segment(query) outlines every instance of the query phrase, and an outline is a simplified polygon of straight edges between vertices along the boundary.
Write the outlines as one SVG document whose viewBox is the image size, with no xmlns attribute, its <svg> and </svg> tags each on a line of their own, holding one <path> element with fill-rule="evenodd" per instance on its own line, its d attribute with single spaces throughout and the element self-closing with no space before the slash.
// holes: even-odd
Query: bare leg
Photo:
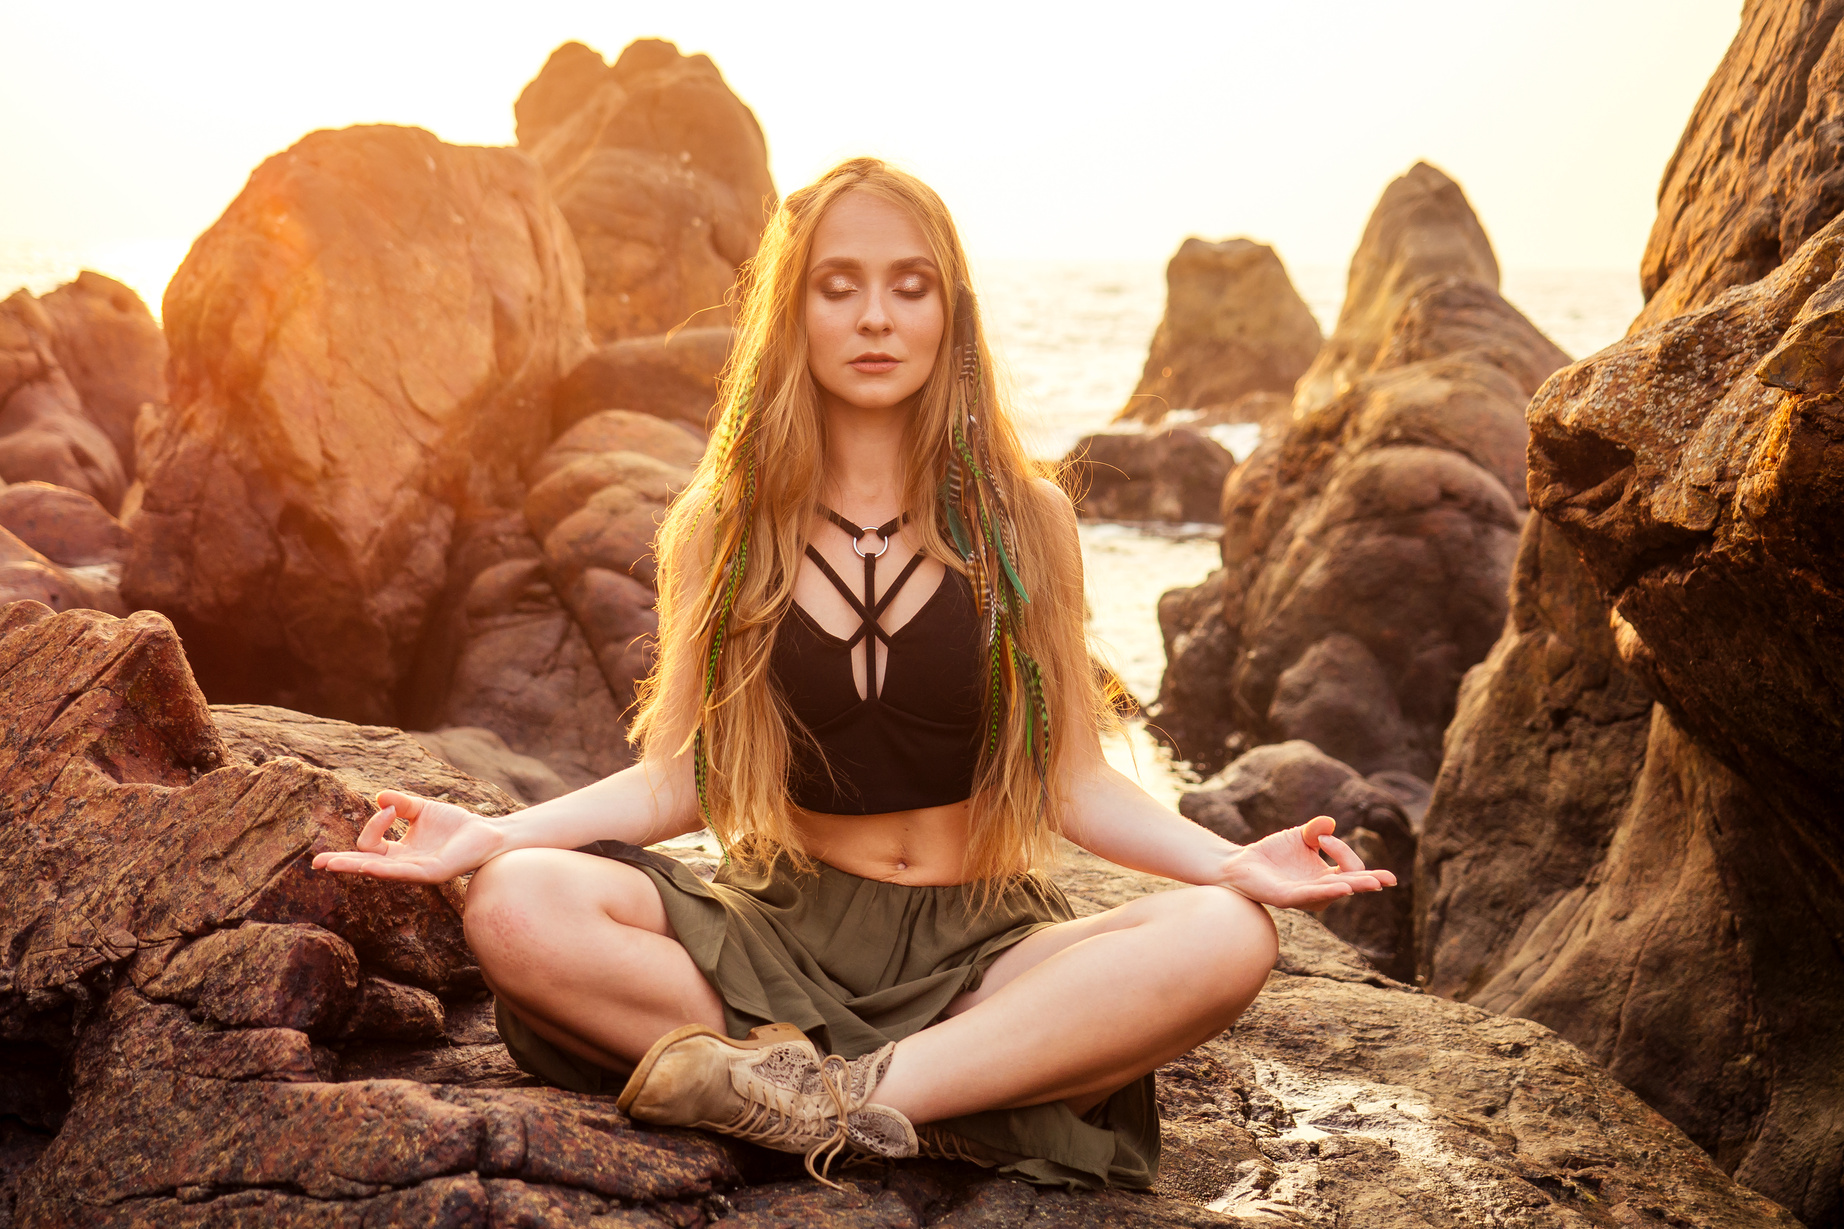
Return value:
<svg viewBox="0 0 1844 1229">
<path fill-rule="evenodd" d="M 542 1037 L 578 1056 L 609 1066 L 632 1065 L 662 1034 L 687 1023 L 699 1023 L 723 1030 L 722 1002 L 673 934 L 656 887 L 646 874 L 623 863 L 573 851 L 532 848 L 506 853 L 482 866 L 469 885 L 464 920 L 466 935 L 489 985 L 508 1007 Z"/>
<path fill-rule="evenodd" d="M 991 1109 L 1064 1101 L 1081 1110 L 1228 1027 L 1257 996 L 1278 955 L 1273 923 L 1262 907 L 1224 888 L 1195 887 L 1146 897 L 1100 915 L 1060 924 L 1036 933 L 996 960 L 981 988 L 954 1001 L 949 1018 L 901 1041 L 874 1098 L 920 1123 Z"/>
</svg>

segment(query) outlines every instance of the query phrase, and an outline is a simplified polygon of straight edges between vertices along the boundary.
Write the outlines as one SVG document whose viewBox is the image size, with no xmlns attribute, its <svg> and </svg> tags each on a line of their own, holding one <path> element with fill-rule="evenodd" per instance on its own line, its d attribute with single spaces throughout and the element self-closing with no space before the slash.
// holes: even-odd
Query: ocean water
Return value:
<svg viewBox="0 0 1844 1229">
<path fill-rule="evenodd" d="M 1041 458 L 1060 457 L 1084 434 L 1106 427 L 1134 388 L 1165 301 L 1163 263 L 987 260 L 975 262 L 975 281 L 1000 374 L 1018 410 L 1029 447 Z M 1156 695 L 1164 663 L 1155 610 L 1160 593 L 1201 581 L 1218 563 L 1214 525 L 1157 528 L 1104 523 L 1083 525 L 1082 538 L 1092 631 L 1101 653 L 1136 697 L 1147 703 Z M 1506 270 L 1503 293 L 1573 358 L 1583 357 L 1617 340 L 1642 304 L 1635 272 L 1602 270 Z M 161 293 L 189 246 L 183 241 L 147 240 L 85 249 L 0 240 L 0 298 L 21 286 L 41 295 L 90 267 L 127 283 L 158 314 Z M 1175 799 L 1183 773 L 1137 724 L 1107 748 L 1111 759 L 1166 802 Z M 1289 271 L 1303 298 L 1328 334 L 1335 323 L 1344 292 L 1345 269 L 1305 265 Z M 1241 457 L 1255 445 L 1256 429 L 1243 426 L 1225 433 L 1224 442 Z"/>
</svg>

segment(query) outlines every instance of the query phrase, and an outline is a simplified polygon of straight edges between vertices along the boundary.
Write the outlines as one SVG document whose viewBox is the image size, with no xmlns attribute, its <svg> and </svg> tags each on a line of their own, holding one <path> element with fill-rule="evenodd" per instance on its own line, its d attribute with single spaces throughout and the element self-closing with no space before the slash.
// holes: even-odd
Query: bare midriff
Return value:
<svg viewBox="0 0 1844 1229">
<path fill-rule="evenodd" d="M 796 808 L 794 821 L 809 856 L 857 877 L 912 886 L 944 886 L 966 881 L 964 863 L 969 841 L 970 803 L 964 802 L 874 815 L 832 815 Z"/>
</svg>

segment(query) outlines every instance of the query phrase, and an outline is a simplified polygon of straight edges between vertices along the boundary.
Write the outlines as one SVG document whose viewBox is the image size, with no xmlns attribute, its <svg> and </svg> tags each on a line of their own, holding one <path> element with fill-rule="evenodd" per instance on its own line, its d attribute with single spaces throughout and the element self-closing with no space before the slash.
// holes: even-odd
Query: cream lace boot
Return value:
<svg viewBox="0 0 1844 1229">
<path fill-rule="evenodd" d="M 820 1182 L 836 1187 L 825 1173 L 843 1151 L 890 1158 L 915 1156 L 919 1147 L 915 1130 L 903 1113 L 869 1101 L 894 1055 L 894 1042 L 852 1061 L 835 1055 L 823 1056 L 793 1024 L 775 1024 L 752 1030 L 748 1039 L 736 1041 L 701 1025 L 684 1026 L 660 1038 L 641 1061 L 617 1101 L 617 1108 L 639 1122 L 712 1130 L 780 1151 L 804 1154 L 807 1171 Z"/>
</svg>

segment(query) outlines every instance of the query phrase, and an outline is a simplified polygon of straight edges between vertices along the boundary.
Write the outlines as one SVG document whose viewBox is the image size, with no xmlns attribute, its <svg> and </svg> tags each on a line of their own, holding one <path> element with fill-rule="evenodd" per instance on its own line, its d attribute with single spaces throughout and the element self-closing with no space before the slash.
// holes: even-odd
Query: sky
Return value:
<svg viewBox="0 0 1844 1229">
<path fill-rule="evenodd" d="M 456 144 L 511 144 L 513 100 L 557 44 L 574 38 L 613 58 L 631 38 L 656 35 L 710 55 L 765 128 L 776 184 L 785 192 L 853 153 L 889 157 L 931 182 L 949 203 L 975 258 L 1161 261 L 1189 234 L 1270 242 L 1291 265 L 1344 264 L 1382 187 L 1419 158 L 1440 166 L 1464 186 L 1508 269 L 1636 269 L 1654 212 L 1658 179 L 1697 97 L 1739 24 L 1740 0 L 1218 0 L 1214 3 L 978 3 L 876 4 L 522 0 L 518 5 L 334 0 L 315 4 L 0 1 L 0 243 L 34 242 L 90 251 L 134 246 L 178 255 L 225 208 L 256 163 L 312 130 L 373 121 L 419 125 Z"/>
</svg>

